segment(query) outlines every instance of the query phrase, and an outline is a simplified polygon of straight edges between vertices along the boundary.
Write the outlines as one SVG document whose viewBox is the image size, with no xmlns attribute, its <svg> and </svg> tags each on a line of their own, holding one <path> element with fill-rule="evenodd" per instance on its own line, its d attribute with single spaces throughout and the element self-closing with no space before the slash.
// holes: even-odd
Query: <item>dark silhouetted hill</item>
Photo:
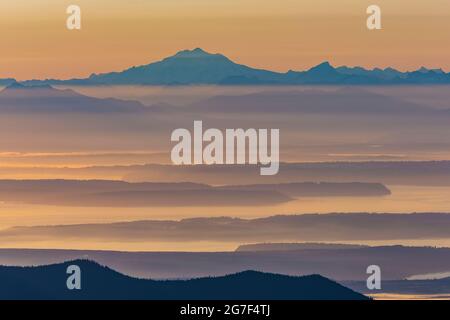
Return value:
<svg viewBox="0 0 450 320">
<path fill-rule="evenodd" d="M 0 299 L 121 299 L 179 300 L 217 300 L 221 299 L 232 300 L 256 299 L 267 300 L 364 300 L 368 298 L 319 275 L 296 277 L 248 271 L 221 277 L 186 280 L 157 281 L 132 278 L 121 274 L 108 268 L 87 260 L 77 260 L 58 264 L 34 267 L 0 267 Z M 81 290 L 68 290 L 66 286 L 67 276 L 66 270 L 69 265 L 78 265 L 81 270 Z"/>
<path fill-rule="evenodd" d="M 231 274 L 244 270 L 258 270 L 264 272 L 295 276 L 313 274 L 319 274 L 323 276 L 340 282 L 349 280 L 366 281 L 367 277 L 366 269 L 368 265 L 374 264 L 379 265 L 382 270 L 383 281 L 397 280 L 427 275 L 445 275 L 450 269 L 450 248 L 390 246 L 380 246 L 343 249 L 311 249 L 276 251 L 206 252 L 134 252 L 95 250 L 28 249 L 0 249 L 0 265 L 18 266 L 45 265 L 67 261 L 77 260 L 82 257 L 91 259 L 127 275 L 140 278 L 163 279 L 184 279 Z M 80 246 L 80 240 L 69 239 L 65 243 L 69 246 L 75 243 Z M 7 245 L 2 237 L 1 242 L 2 246 Z M 99 233 L 97 237 L 103 237 L 104 233 Z M 142 230 L 146 234 L 153 231 Z M 67 232 L 62 228 L 61 233 Z M 37 240 L 42 242 L 42 237 Z M 89 244 L 89 239 L 85 243 Z M 123 241 L 133 241 L 129 239 Z"/>
</svg>

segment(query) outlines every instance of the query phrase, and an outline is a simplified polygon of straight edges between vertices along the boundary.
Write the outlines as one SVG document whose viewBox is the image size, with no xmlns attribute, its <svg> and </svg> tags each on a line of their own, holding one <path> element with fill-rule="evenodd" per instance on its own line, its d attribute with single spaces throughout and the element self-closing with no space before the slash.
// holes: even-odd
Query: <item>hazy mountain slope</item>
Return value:
<svg viewBox="0 0 450 320">
<path fill-rule="evenodd" d="M 348 87 L 333 91 L 317 90 L 274 92 L 269 91 L 242 95 L 226 95 L 216 96 L 193 104 L 191 108 L 195 111 L 229 113 L 251 113 L 255 112 L 270 113 L 285 113 L 341 115 L 343 116 L 354 115 L 388 116 L 401 115 L 406 117 L 423 116 L 450 116 L 449 110 L 437 110 L 399 99 L 378 94 L 356 87 Z"/>
<path fill-rule="evenodd" d="M 61 90 L 56 89 L 49 85 L 26 86 L 18 83 L 12 83 L 0 92 L 0 112 L 24 113 L 47 112 L 51 113 L 58 112 L 91 112 L 95 113 L 120 112 L 140 112 L 153 110 L 151 107 L 147 107 L 136 101 L 128 101 L 111 98 L 102 99 L 89 97 L 78 93 L 70 89 Z"/>
</svg>

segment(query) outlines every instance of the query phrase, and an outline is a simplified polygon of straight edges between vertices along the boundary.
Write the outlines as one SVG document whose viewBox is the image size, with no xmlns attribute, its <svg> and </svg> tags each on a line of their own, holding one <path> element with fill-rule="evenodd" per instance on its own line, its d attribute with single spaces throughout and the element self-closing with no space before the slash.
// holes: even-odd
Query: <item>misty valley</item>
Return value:
<svg viewBox="0 0 450 320">
<path fill-rule="evenodd" d="M 0 91 L 0 128 L 8 138 L 0 140 L 0 256 L 0 275 L 28 277 L 29 272 L 52 274 L 72 263 L 81 264 L 89 277 L 106 276 L 112 284 L 121 283 L 138 299 L 167 294 L 166 285 L 177 286 L 181 296 L 171 295 L 167 298 L 182 298 L 189 293 L 219 297 L 273 297 L 270 292 L 253 283 L 270 283 L 283 289 L 287 297 L 306 298 L 316 291 L 319 298 L 337 297 L 322 294 L 332 292 L 346 298 L 388 297 L 394 294 L 442 297 L 448 287 L 450 233 L 449 200 L 450 188 L 449 91 L 446 85 L 414 86 L 330 85 L 166 85 L 129 84 L 97 85 L 59 81 L 41 82 L 37 81 L 8 81 Z M 365 287 L 369 265 L 379 266 L 383 288 L 375 292 Z M 163 63 L 182 63 L 177 59 L 218 59 L 198 50 L 181 52 Z M 90 80 L 120 82 L 116 75 L 97 75 Z M 330 65 L 322 65 L 311 72 L 338 72 Z M 211 277 L 230 291 L 214 291 L 218 286 L 206 281 Z M 118 292 L 97 290 L 101 296 L 121 297 Z M 252 290 L 234 291 L 246 282 Z M 37 269 L 16 269 L 12 266 L 32 266 Z M 140 278 L 138 282 L 129 282 L 125 276 Z M 75 293 L 59 292 L 66 298 Z M 296 284 L 307 289 L 298 291 Z"/>
</svg>

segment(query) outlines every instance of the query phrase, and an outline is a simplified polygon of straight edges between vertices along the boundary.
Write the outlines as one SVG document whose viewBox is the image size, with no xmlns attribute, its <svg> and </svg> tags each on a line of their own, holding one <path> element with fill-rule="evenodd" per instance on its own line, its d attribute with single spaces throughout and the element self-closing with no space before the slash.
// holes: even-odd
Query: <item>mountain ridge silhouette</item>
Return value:
<svg viewBox="0 0 450 320">
<path fill-rule="evenodd" d="M 92 85 L 210 85 L 311 85 L 332 84 L 339 85 L 422 84 L 450 84 L 450 73 L 446 73 L 440 69 L 430 69 L 422 67 L 417 70 L 402 72 L 390 67 L 384 69 L 376 68 L 370 70 L 359 66 L 353 67 L 344 66 L 334 67 L 327 61 L 323 62 L 304 71 L 277 72 L 263 69 L 254 68 L 234 62 L 220 53 L 211 54 L 200 48 L 196 48 L 192 50 L 182 50 L 162 60 L 139 66 L 133 66 L 121 71 L 98 74 L 91 74 L 88 78 L 61 80 L 55 79 L 22 81 L 27 84 L 41 84 Z M 11 79 L 0 79 L 0 84 L 11 82 Z"/>
<path fill-rule="evenodd" d="M 264 273 L 250 270 L 220 277 L 211 277 L 186 280 L 154 280 L 133 278 L 122 274 L 107 267 L 86 259 L 80 259 L 46 266 L 16 267 L 10 267 L 0 266 L 0 299 L 36 300 L 49 299 L 55 300 L 102 299 L 184 300 L 220 300 L 225 299 L 242 300 L 246 299 L 277 300 L 281 299 L 292 300 L 365 300 L 370 299 L 320 275 L 314 275 L 298 277 Z M 81 271 L 81 290 L 68 290 L 66 284 L 68 276 L 67 269 L 71 265 L 77 265 Z"/>
</svg>

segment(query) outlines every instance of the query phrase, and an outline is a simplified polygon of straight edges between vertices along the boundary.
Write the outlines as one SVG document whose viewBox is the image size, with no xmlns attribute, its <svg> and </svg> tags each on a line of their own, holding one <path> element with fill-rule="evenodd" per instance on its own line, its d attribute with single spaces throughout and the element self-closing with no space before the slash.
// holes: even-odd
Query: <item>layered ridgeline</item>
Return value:
<svg viewBox="0 0 450 320">
<path fill-rule="evenodd" d="M 31 84 L 56 84 L 79 85 L 180 85 L 203 84 L 232 85 L 254 85 L 267 84 L 284 85 L 309 84 L 414 84 L 443 84 L 450 83 L 450 73 L 446 73 L 440 69 L 428 69 L 423 67 L 415 71 L 403 72 L 391 68 L 367 70 L 361 67 L 334 67 L 328 62 L 324 62 L 306 71 L 290 71 L 283 73 L 253 68 L 233 62 L 222 54 L 212 54 L 199 48 L 192 50 L 184 50 L 177 53 L 160 61 L 140 66 L 135 66 L 119 72 L 113 72 L 101 74 L 93 74 L 89 77 L 82 79 L 60 80 L 53 79 L 43 80 L 29 80 L 24 83 Z M 11 84 L 11 79 L 0 79 L 0 84 Z"/>
<path fill-rule="evenodd" d="M 124 275 L 91 261 L 85 260 L 76 260 L 70 262 L 38 267 L 0 267 L 0 299 L 127 299 L 174 300 L 253 300 L 257 299 L 272 300 L 284 299 L 291 300 L 367 300 L 368 298 L 337 283 L 318 275 L 296 277 L 250 271 L 246 271 L 226 276 L 213 278 L 203 278 L 188 280 L 158 281 L 133 278 Z M 67 290 L 67 269 L 71 264 L 79 267 L 81 271 L 81 290 Z"/>
<path fill-rule="evenodd" d="M 450 239 L 450 213 L 415 213 L 411 214 L 399 213 L 373 214 L 372 213 L 354 213 L 308 214 L 296 215 L 282 215 L 251 219 L 245 219 L 228 217 L 206 218 L 191 218 L 180 220 L 145 220 L 120 222 L 30 226 L 19 226 L 0 230 L 0 243 L 27 241 L 50 241 L 63 240 L 77 242 L 99 239 L 104 241 L 117 242 L 127 241 L 140 242 L 148 241 L 157 242 L 193 242 L 197 241 L 230 243 L 283 242 L 334 242 L 339 241 L 363 243 L 369 241 L 395 241 L 424 239 L 443 240 Z"/>
<path fill-rule="evenodd" d="M 131 183 L 123 181 L 105 180 L 0 180 L 0 195 L 3 202 L 8 203 L 18 203 L 51 205 L 109 207 L 119 206 L 127 207 L 184 206 L 229 206 L 244 205 L 262 206 L 287 202 L 299 197 L 325 197 L 348 196 L 380 197 L 390 195 L 390 190 L 381 183 L 326 183 L 300 182 L 296 183 L 219 186 L 187 182 L 181 183 Z"/>
</svg>

